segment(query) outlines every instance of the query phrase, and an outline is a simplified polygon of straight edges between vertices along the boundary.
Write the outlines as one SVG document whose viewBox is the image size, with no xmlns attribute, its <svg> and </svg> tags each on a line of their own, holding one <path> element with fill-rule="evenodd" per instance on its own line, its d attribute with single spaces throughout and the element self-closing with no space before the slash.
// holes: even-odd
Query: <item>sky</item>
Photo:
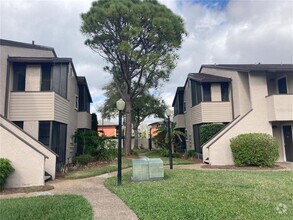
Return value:
<svg viewBox="0 0 293 220">
<path fill-rule="evenodd" d="M 240 64 L 271 63 L 278 64 L 293 63 L 293 0 L 158 0 L 169 8 L 175 13 L 183 18 L 188 36 L 184 38 L 181 48 L 178 52 L 180 58 L 177 62 L 177 66 L 173 71 L 169 82 L 165 83 L 158 91 L 170 108 L 177 88 L 184 85 L 188 73 L 194 73 L 199 71 L 201 64 Z M 105 98 L 102 88 L 112 77 L 102 69 L 106 65 L 105 61 L 84 44 L 85 38 L 80 31 L 81 21 L 80 14 L 88 11 L 91 5 L 92 0 L 0 0 L 0 38 L 28 43 L 35 41 L 35 44 L 53 47 L 59 57 L 71 57 L 78 75 L 86 76 L 89 87 L 93 100 L 91 107 L 91 112 L 96 112 L 96 107 L 102 105 Z M 158 119 L 147 119 L 146 123 L 152 122 Z"/>
</svg>

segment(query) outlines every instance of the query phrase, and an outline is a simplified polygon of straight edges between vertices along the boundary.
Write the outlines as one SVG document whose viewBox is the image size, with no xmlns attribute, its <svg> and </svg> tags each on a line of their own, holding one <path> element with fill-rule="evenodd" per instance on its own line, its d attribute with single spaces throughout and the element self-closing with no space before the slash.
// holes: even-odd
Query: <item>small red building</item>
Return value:
<svg viewBox="0 0 293 220">
<path fill-rule="evenodd" d="M 110 121 L 104 120 L 99 120 L 98 123 L 98 131 L 97 131 L 99 136 L 114 137 L 118 136 L 117 135 L 117 133 L 118 125 Z"/>
</svg>

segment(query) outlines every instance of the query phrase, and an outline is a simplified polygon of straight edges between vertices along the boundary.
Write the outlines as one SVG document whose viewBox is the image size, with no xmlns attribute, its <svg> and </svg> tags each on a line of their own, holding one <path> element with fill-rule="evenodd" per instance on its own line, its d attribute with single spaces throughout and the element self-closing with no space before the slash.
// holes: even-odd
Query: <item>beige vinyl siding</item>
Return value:
<svg viewBox="0 0 293 220">
<path fill-rule="evenodd" d="M 192 107 L 191 110 L 191 122 L 192 126 L 194 124 L 198 124 L 202 123 L 202 103 L 201 103 L 197 105 Z"/>
<path fill-rule="evenodd" d="M 196 124 L 206 123 L 225 122 L 231 122 L 232 120 L 232 107 L 231 102 L 203 102 L 199 104 L 193 107 L 192 107 L 191 111 L 192 111 L 191 123 Z"/>
<path fill-rule="evenodd" d="M 293 120 L 293 95 L 288 95 L 284 94 L 286 95 L 274 95 L 266 97 L 268 113 L 268 120 L 271 121 L 280 121 Z"/>
<path fill-rule="evenodd" d="M 59 95 L 55 93 L 54 94 L 54 120 L 67 124 L 69 123 L 69 110 L 70 106 L 69 105 L 69 101 L 65 99 Z"/>
<path fill-rule="evenodd" d="M 43 121 L 47 120 L 52 121 L 58 121 L 67 124 L 69 120 L 68 112 L 69 110 L 69 101 L 63 98 L 59 95 L 54 92 L 11 92 L 11 96 L 9 112 L 9 119 L 12 121 Z"/>
<path fill-rule="evenodd" d="M 54 104 L 54 92 L 11 92 L 10 99 L 9 114 L 9 118 L 11 121 L 15 121 L 22 120 L 20 121 L 33 120 L 54 120 L 53 110 Z"/>
<path fill-rule="evenodd" d="M 201 107 L 202 113 L 202 122 L 206 123 L 213 122 L 231 122 L 232 120 L 232 109 L 231 102 L 203 102 L 202 104 L 201 102 L 202 108 Z"/>
</svg>

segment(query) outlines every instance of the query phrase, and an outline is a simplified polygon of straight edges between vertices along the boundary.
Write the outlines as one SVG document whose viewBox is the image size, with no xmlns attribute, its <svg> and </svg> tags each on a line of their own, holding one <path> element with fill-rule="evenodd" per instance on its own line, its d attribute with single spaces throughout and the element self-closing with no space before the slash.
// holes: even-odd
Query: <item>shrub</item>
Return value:
<svg viewBox="0 0 293 220">
<path fill-rule="evenodd" d="M 164 147 L 163 146 L 160 150 L 160 155 L 163 157 L 168 157 L 169 155 L 169 153 L 168 148 Z"/>
<path fill-rule="evenodd" d="M 86 154 L 78 156 L 77 156 L 73 158 L 72 163 L 74 165 L 78 165 L 76 164 L 83 165 L 87 165 L 89 163 L 94 161 L 96 159 L 93 156 Z"/>
<path fill-rule="evenodd" d="M 205 124 L 200 126 L 200 145 L 202 145 L 212 138 L 215 135 L 222 129 L 226 126 L 223 124 Z"/>
<path fill-rule="evenodd" d="M 8 177 L 14 170 L 14 169 L 11 164 L 11 161 L 5 158 L 0 158 L 0 190 L 2 190 L 3 189 L 5 184 Z"/>
<path fill-rule="evenodd" d="M 131 152 L 132 155 L 139 156 L 139 151 L 136 149 L 132 149 Z"/>
<path fill-rule="evenodd" d="M 112 160 L 116 158 L 118 154 L 118 150 L 116 148 L 117 142 L 113 140 L 107 139 L 109 140 L 105 140 L 105 144 L 98 148 L 96 156 L 97 156 L 98 160 Z"/>
<path fill-rule="evenodd" d="M 180 153 L 176 152 L 172 154 L 172 157 L 175 158 L 180 158 L 181 154 L 180 156 Z"/>
<path fill-rule="evenodd" d="M 235 164 L 239 166 L 246 166 L 250 165 L 255 166 L 273 166 L 279 155 L 278 150 L 278 145 L 272 136 L 268 134 L 258 133 L 252 133 L 248 134 L 242 134 L 235 137 L 230 140 L 230 145 L 233 155 Z"/>
<path fill-rule="evenodd" d="M 186 158 L 190 158 L 195 156 L 195 150 L 188 150 L 186 154 L 185 155 Z"/>
</svg>

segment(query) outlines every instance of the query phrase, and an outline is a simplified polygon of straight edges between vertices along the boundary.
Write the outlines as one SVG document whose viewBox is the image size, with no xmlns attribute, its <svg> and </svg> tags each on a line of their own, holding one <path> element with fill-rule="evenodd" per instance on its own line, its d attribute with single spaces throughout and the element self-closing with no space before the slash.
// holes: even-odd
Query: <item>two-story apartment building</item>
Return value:
<svg viewBox="0 0 293 220">
<path fill-rule="evenodd" d="M 90 107 L 91 98 L 85 77 L 78 77 L 71 58 L 58 58 L 53 48 L 37 45 L 5 40 L 0 40 L 1 51 L 1 107 L 0 111 L 1 117 L 1 146 L 0 157 L 4 157 L 10 159 L 16 171 L 12 174 L 7 184 L 11 187 L 31 185 L 40 185 L 44 183 L 44 171 L 49 174 L 54 178 L 56 169 L 59 170 L 75 155 L 76 145 L 71 137 L 77 129 L 90 129 L 91 124 Z M 42 155 L 43 159 L 39 158 L 38 155 Z M 43 160 L 42 165 L 39 163 Z"/>
<path fill-rule="evenodd" d="M 207 163 L 214 165 L 226 165 L 233 164 L 233 157 L 230 148 L 230 139 L 242 133 L 267 133 L 273 135 L 276 139 L 279 145 L 279 161 L 289 161 L 293 162 L 293 144 L 292 140 L 293 122 L 293 64 L 282 64 L 278 65 L 268 64 L 254 64 L 252 65 L 203 65 L 198 73 L 189 74 L 184 87 L 178 87 L 173 103 L 174 111 L 174 120 L 178 129 L 185 129 L 187 136 L 187 149 L 194 149 L 198 155 L 202 156 L 203 160 Z M 201 125 L 207 123 L 223 123 L 227 125 L 216 135 L 210 140 L 201 147 L 200 142 L 199 130 Z"/>
</svg>

